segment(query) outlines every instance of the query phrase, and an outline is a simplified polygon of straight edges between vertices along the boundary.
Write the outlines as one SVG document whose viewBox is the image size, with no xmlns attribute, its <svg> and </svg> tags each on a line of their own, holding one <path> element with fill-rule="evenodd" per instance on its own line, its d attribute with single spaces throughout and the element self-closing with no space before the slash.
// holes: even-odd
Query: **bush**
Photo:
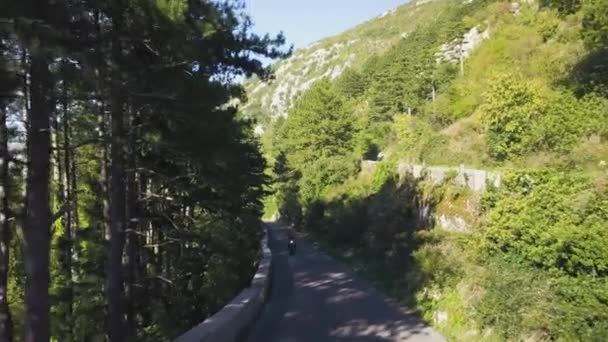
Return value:
<svg viewBox="0 0 608 342">
<path fill-rule="evenodd" d="M 482 285 L 484 289 L 483 297 L 475 307 L 477 320 L 485 327 L 491 327 L 497 330 L 498 334 L 506 340 L 525 340 L 526 335 L 534 332 L 542 336 L 536 336 L 535 340 L 548 340 L 547 329 L 551 324 L 550 314 L 555 299 L 547 277 L 542 273 L 524 265 L 508 262 L 497 258 L 490 260 L 487 266 L 488 271 L 483 278 Z"/>
<path fill-rule="evenodd" d="M 326 231 L 328 241 L 335 246 L 346 247 L 355 247 L 361 245 L 363 241 L 363 235 L 368 224 L 367 209 L 364 202 L 359 199 L 346 196 L 331 203 L 325 212 L 324 219 L 324 224 Z"/>
<path fill-rule="evenodd" d="M 586 178 L 565 173 L 546 171 L 525 172 L 519 171 L 506 175 L 499 197 L 488 214 L 484 232 L 488 252 L 507 252 L 515 259 L 520 259 L 546 270 L 561 272 L 574 276 L 579 275 L 604 276 L 608 275 L 608 246 L 603 242 L 608 241 L 608 191 L 593 188 Z"/>
<path fill-rule="evenodd" d="M 432 152 L 442 141 L 439 134 L 435 133 L 432 127 L 423 119 L 408 115 L 399 115 L 395 117 L 393 127 L 393 134 L 395 135 L 396 145 L 399 150 L 399 154 L 419 161 L 424 160 L 424 157 Z"/>
<path fill-rule="evenodd" d="M 529 149 L 533 142 L 530 130 L 532 122 L 536 121 L 543 111 L 545 106 L 539 85 L 524 81 L 516 75 L 500 74 L 491 83 L 484 97 L 484 103 L 481 110 L 485 113 L 485 120 L 488 134 L 490 153 L 493 157 L 499 160 L 509 159 L 522 154 Z"/>
<path fill-rule="evenodd" d="M 484 277 L 482 283 L 485 290 L 483 297 L 476 305 L 477 319 L 486 327 L 493 327 L 505 340 L 522 340 L 532 336 L 536 340 L 591 341 L 605 341 L 608 336 L 608 285 L 605 280 L 586 276 L 577 277 L 563 276 L 558 277 L 521 263 L 505 260 L 505 254 L 488 260 L 486 268 L 488 272 Z"/>
<path fill-rule="evenodd" d="M 396 168 L 397 168 L 395 163 L 390 161 L 383 161 L 378 164 L 373 176 L 371 183 L 371 190 L 374 194 L 378 192 L 388 183 L 396 184 L 397 179 Z"/>
<path fill-rule="evenodd" d="M 594 124 L 603 125 L 599 123 L 598 117 L 603 117 L 602 113 L 598 113 L 598 101 L 587 100 L 579 100 L 567 91 L 551 91 L 540 83 L 523 80 L 520 76 L 509 74 L 502 74 L 497 77 L 486 93 L 484 103 L 481 108 L 488 133 L 488 143 L 491 155 L 498 160 L 503 160 L 533 152 L 544 151 L 563 153 L 570 152 L 580 140 L 584 132 L 593 129 Z"/>
<path fill-rule="evenodd" d="M 605 278 L 585 277 L 561 277 L 551 281 L 557 300 L 556 304 L 551 311 L 553 318 L 550 328 L 554 335 L 563 340 L 598 341 L 605 341 L 608 337 L 608 285 Z"/>
</svg>

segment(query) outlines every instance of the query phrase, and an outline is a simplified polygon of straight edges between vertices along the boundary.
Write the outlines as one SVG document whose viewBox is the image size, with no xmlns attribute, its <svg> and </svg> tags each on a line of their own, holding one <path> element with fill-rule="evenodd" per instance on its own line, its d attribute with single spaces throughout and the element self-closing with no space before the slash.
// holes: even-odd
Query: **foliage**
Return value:
<svg viewBox="0 0 608 342">
<path fill-rule="evenodd" d="M 485 99 L 483 104 L 480 108 L 484 115 L 484 119 L 488 132 L 488 145 L 492 156 L 499 160 L 508 159 L 528 153 L 541 150 L 565 153 L 569 152 L 579 141 L 583 133 L 590 133 L 589 129 L 596 132 L 603 131 L 601 122 L 604 114 L 595 111 L 600 108 L 593 99 L 578 100 L 566 91 L 560 92 L 549 91 L 537 82 L 524 81 L 520 77 L 508 74 L 497 77 L 485 94 Z"/>
<path fill-rule="evenodd" d="M 416 161 L 424 161 L 429 148 L 430 147 L 439 142 L 440 137 L 438 137 L 429 124 L 425 120 L 414 116 L 404 115 L 400 115 L 395 118 L 393 126 L 393 134 L 395 135 L 396 139 L 395 147 L 398 149 L 400 156 L 406 156 Z"/>
<path fill-rule="evenodd" d="M 530 123 L 538 119 L 545 105 L 542 98 L 541 91 L 536 84 L 524 83 L 517 78 L 510 76 L 499 76 L 491 85 L 485 95 L 484 105 L 481 110 L 485 113 L 485 121 L 487 126 L 490 151 L 491 155 L 500 160 L 519 155 L 528 150 L 533 143 L 533 139 L 529 133 Z"/>
<path fill-rule="evenodd" d="M 583 177 L 568 173 L 549 171 L 522 171 L 512 173 L 505 177 L 502 187 L 494 190 L 488 194 L 486 221 L 482 231 L 483 241 L 481 246 L 493 256 L 487 266 L 493 272 L 485 281 L 486 293 L 479 306 L 479 317 L 485 324 L 498 327 L 505 338 L 510 339 L 526 332 L 542 331 L 549 339 L 567 339 L 602 340 L 608 333 L 605 323 L 608 265 L 608 251 L 602 242 L 606 239 L 608 199 L 606 189 L 595 187 Z"/>
<path fill-rule="evenodd" d="M 346 97 L 351 98 L 355 98 L 364 94 L 368 86 L 367 81 L 364 75 L 357 71 L 350 68 L 343 72 L 341 76 L 336 80 L 336 86 L 339 92 L 343 94 Z"/>
<path fill-rule="evenodd" d="M 484 234 L 489 250 L 512 253 L 536 266 L 552 271 L 558 271 L 574 276 L 579 275 L 608 276 L 608 250 L 602 243 L 607 237 L 606 223 L 608 219 L 608 197 L 605 189 L 595 189 L 583 178 L 568 174 L 518 171 L 505 177 L 502 198 L 495 202 L 493 210 L 489 213 Z"/>
<path fill-rule="evenodd" d="M 396 183 L 397 181 L 395 173 L 396 165 L 394 162 L 387 161 L 383 161 L 378 164 L 373 176 L 371 183 L 371 190 L 374 194 L 378 192 L 387 184 L 392 183 Z"/>
<path fill-rule="evenodd" d="M 554 299 L 549 280 L 546 276 L 536 270 L 519 265 L 498 260 L 493 260 L 489 263 L 488 272 L 483 279 L 484 293 L 483 298 L 476 306 L 477 313 L 476 318 L 483 326 L 492 327 L 498 330 L 498 334 L 505 340 L 511 340 L 518 339 L 530 333 L 540 333 L 540 336 L 533 336 L 538 340 L 548 340 L 546 329 L 550 324 L 550 317 L 546 314 L 552 310 Z"/>
<path fill-rule="evenodd" d="M 3 1 L 0 5 L 0 111 L 8 110 L 11 129 L 10 145 L 32 147 L 27 149 L 10 149 L 10 177 L 2 177 L 2 191 L 11 180 L 10 209 L 2 208 L 1 217 L 10 217 L 10 261 L 3 247 L 1 275 L 3 299 L 10 298 L 16 340 L 91 341 L 149 341 L 170 340 L 213 314 L 249 283 L 258 257 L 261 232 L 262 197 L 268 180 L 264 173 L 265 163 L 250 121 L 237 118 L 236 98 L 243 98 L 243 89 L 235 78 L 254 74 L 267 80 L 270 71 L 255 57 L 278 58 L 289 55 L 283 51 L 284 37 L 259 36 L 251 32 L 252 21 L 243 13 L 242 2 L 192 2 L 181 0 L 151 1 L 41 1 L 28 5 L 18 1 Z M 3 329 L 0 333 L 1 341 L 12 341 Z M 8 309 L 1 304 L 3 327 Z M 22 125 L 26 120 L 40 124 Z"/>
<path fill-rule="evenodd" d="M 607 238 L 606 153 L 608 78 L 602 17 L 605 1 L 592 1 L 581 5 L 576 1 L 548 1 L 542 5 L 476 1 L 468 6 L 451 2 L 437 14 L 437 20 L 405 32 L 399 41 L 383 53 L 370 56 L 359 69 L 351 70 L 326 86 L 337 91 L 323 102 L 341 101 L 349 123 L 355 128 L 350 145 L 338 154 L 349 160 L 348 154 L 374 160 L 380 150 L 389 158 L 378 163 L 373 175 L 363 172 L 357 177 L 345 162 L 345 173 L 334 179 L 321 171 L 332 163 L 319 161 L 320 168 L 299 166 L 290 181 L 305 188 L 291 187 L 291 195 L 303 217 L 300 227 L 308 230 L 338 256 L 380 284 L 390 294 L 418 311 L 430 322 L 438 312 L 446 312 L 449 318 L 437 326 L 453 340 L 606 340 L 606 279 L 608 268 Z M 451 176 L 442 184 L 395 175 L 396 164 L 404 159 L 416 163 L 432 163 L 453 166 L 465 163 L 485 169 L 514 170 L 503 174 L 501 187 L 488 190 L 481 198 L 451 184 Z M 436 63 L 436 53 L 447 43 L 457 42 L 472 26 L 489 35 L 464 59 L 462 73 L 457 62 Z M 434 217 L 457 216 L 473 227 L 468 232 L 445 232 L 434 226 Z M 300 153 L 294 148 L 285 151 L 287 159 L 297 160 Z M 299 171 L 316 170 L 309 182 Z M 291 138 L 284 134 L 278 145 Z"/>
<path fill-rule="evenodd" d="M 283 190 L 294 191 L 297 187 L 298 195 L 291 194 L 284 194 L 282 202 L 285 207 L 280 211 L 293 213 L 296 206 L 295 199 L 297 197 L 304 210 L 329 186 L 341 183 L 357 171 L 357 167 L 352 154 L 354 147 L 354 120 L 347 111 L 346 104 L 329 80 L 323 79 L 313 85 L 309 91 L 297 102 L 279 133 L 281 140 L 278 148 L 286 166 L 274 171 L 281 178 L 288 169 L 296 172 L 292 175 L 297 175 L 297 183 L 288 186 L 289 181 L 284 179 Z"/>
<path fill-rule="evenodd" d="M 566 15 L 574 13 L 581 8 L 581 0 L 544 0 L 542 5 L 555 9 L 561 13 Z"/>
<path fill-rule="evenodd" d="M 602 50 L 608 48 L 608 5 L 606 1 L 598 0 L 593 0 L 584 3 L 584 14 L 582 35 L 585 42 L 589 48 Z"/>
</svg>

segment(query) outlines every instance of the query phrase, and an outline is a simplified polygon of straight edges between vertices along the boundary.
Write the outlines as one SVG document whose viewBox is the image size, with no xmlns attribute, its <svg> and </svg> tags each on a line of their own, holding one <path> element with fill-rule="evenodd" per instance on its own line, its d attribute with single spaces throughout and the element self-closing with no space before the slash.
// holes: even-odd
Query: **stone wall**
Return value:
<svg viewBox="0 0 608 342">
<path fill-rule="evenodd" d="M 399 176 L 404 177 L 407 173 L 417 178 L 425 178 L 437 184 L 442 182 L 449 176 L 455 176 L 453 182 L 457 184 L 468 188 L 474 191 L 470 198 L 465 199 L 464 203 L 457 204 L 449 202 L 443 204 L 442 208 L 437 208 L 436 212 L 428 213 L 437 228 L 449 231 L 464 233 L 470 231 L 473 224 L 471 218 L 479 215 L 476 209 L 479 199 L 479 194 L 487 189 L 488 184 L 499 188 L 501 184 L 501 175 L 498 173 L 475 169 L 468 169 L 461 166 L 456 168 L 444 167 L 434 167 L 404 163 L 400 163 L 398 167 Z M 461 208 L 456 210 L 453 208 Z"/>
<path fill-rule="evenodd" d="M 472 169 L 468 169 L 461 166 L 456 168 L 442 167 L 436 167 L 404 163 L 400 163 L 398 167 L 399 176 L 402 177 L 408 173 L 417 178 L 425 176 L 436 183 L 440 183 L 452 172 L 458 172 L 454 180 L 456 184 L 464 186 L 476 191 L 481 192 L 485 190 L 488 184 L 490 184 L 496 187 L 500 187 L 501 183 L 501 174 L 484 170 Z"/>
<path fill-rule="evenodd" d="M 242 340 L 249 329 L 255 322 L 259 314 L 265 303 L 271 283 L 271 265 L 272 255 L 267 243 L 267 232 L 262 240 L 262 257 L 257 271 L 252 281 L 251 286 L 245 289 L 220 311 L 206 320 L 174 340 L 174 342 L 234 342 Z"/>
</svg>

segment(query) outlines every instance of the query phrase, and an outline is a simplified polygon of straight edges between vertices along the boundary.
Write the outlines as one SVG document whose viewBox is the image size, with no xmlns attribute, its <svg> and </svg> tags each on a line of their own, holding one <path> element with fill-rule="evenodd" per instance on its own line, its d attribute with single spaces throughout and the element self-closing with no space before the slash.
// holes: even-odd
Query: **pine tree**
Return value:
<svg viewBox="0 0 608 342">
<path fill-rule="evenodd" d="M 6 108 L 23 104 L 20 115 L 27 117 L 27 177 L 24 221 L 15 220 L 26 238 L 24 259 L 14 253 L 11 258 L 26 274 L 26 337 L 28 341 L 68 340 L 92 340 L 106 337 L 114 341 L 170 339 L 213 313 L 245 286 L 253 271 L 251 260 L 257 257 L 265 165 L 252 131 L 252 122 L 237 120 L 237 109 L 226 104 L 243 95 L 242 87 L 234 82 L 235 76 L 256 74 L 265 79 L 270 73 L 254 56 L 283 57 L 290 53 L 279 50 L 285 38 L 250 34 L 251 22 L 241 16 L 241 5 L 202 2 L 117 0 L 103 3 L 85 1 L 59 2 L 31 1 L 24 3 L 16 1 L 2 2 L 3 44 L 9 35 L 21 57 L 24 101 L 12 97 L 14 91 L 2 89 L 2 118 L 6 118 Z M 10 333 L 10 318 L 7 303 L 0 301 L 0 339 Z M 0 267 L 0 294 L 6 294 L 7 267 Z M 2 81 L 16 78 L 13 70 L 7 73 L 3 58 L 0 64 Z M 0 142 L 6 147 L 9 138 L 0 119 Z M 19 196 L 2 196 L 2 213 L 8 213 L 8 200 Z M 0 231 L 3 243 L 11 237 L 5 223 Z M 8 150 L 1 148 L 2 167 L 8 166 Z M 0 173 L 4 185 L 10 182 L 7 172 Z M 49 290 L 57 303 L 50 311 Z M 8 253 L 0 256 L 3 265 L 8 265 Z M 236 271 L 227 275 L 222 271 L 225 267 Z"/>
<path fill-rule="evenodd" d="M 8 118 L 9 104 L 16 96 L 15 91 L 18 85 L 18 82 L 15 76 L 11 71 L 9 59 L 10 50 L 7 45 L 0 42 L 0 81 L 0 198 L 0 340 L 10 342 L 13 340 L 13 325 L 11 312 L 9 306 L 8 280 L 9 272 L 10 250 L 11 239 L 13 234 L 10 220 L 13 216 L 9 205 L 9 198 L 13 190 L 11 176 L 9 172 L 9 164 L 12 158 L 8 148 L 9 132 L 7 124 Z"/>
</svg>

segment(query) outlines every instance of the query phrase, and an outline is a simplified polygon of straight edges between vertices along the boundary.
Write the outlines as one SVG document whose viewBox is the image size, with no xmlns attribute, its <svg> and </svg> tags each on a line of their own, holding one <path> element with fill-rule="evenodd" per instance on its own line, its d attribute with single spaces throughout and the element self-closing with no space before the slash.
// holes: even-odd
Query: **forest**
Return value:
<svg viewBox="0 0 608 342">
<path fill-rule="evenodd" d="M 349 68 L 338 77 L 320 79 L 299 96 L 286 118 L 277 117 L 263 141 L 272 162 L 274 195 L 265 202 L 267 215 L 276 212 L 403 304 L 414 309 L 452 341 L 605 341 L 608 337 L 608 127 L 608 2 L 604 0 L 576 1 L 549 0 L 517 3 L 487 0 L 464 2 L 447 1 L 445 8 L 407 34 L 386 52 L 371 56 L 359 67 Z M 398 174 L 397 165 L 402 162 L 458 168 L 463 165 L 502 173 L 502 184 L 481 194 L 453 183 L 456 171 L 438 184 L 427 179 Z M 444 58 L 446 43 L 462 46 L 464 34 L 474 31 L 486 33 L 478 48 L 456 59 Z M 453 231 L 441 228 L 439 217 L 459 217 L 466 225 L 466 231 Z M 364 169 L 362 161 L 373 162 L 374 170 Z"/>
<path fill-rule="evenodd" d="M 269 179 L 264 175 L 265 163 L 250 121 L 240 117 L 236 103 L 245 96 L 238 79 L 254 75 L 267 80 L 272 72 L 259 60 L 287 57 L 290 53 L 281 34 L 260 36 L 251 32 L 252 23 L 240 1 L 220 2 L 173 0 L 64 0 L 4 0 L 0 2 L 0 341 L 168 341 L 216 312 L 250 281 L 260 250 L 262 200 Z"/>
</svg>

